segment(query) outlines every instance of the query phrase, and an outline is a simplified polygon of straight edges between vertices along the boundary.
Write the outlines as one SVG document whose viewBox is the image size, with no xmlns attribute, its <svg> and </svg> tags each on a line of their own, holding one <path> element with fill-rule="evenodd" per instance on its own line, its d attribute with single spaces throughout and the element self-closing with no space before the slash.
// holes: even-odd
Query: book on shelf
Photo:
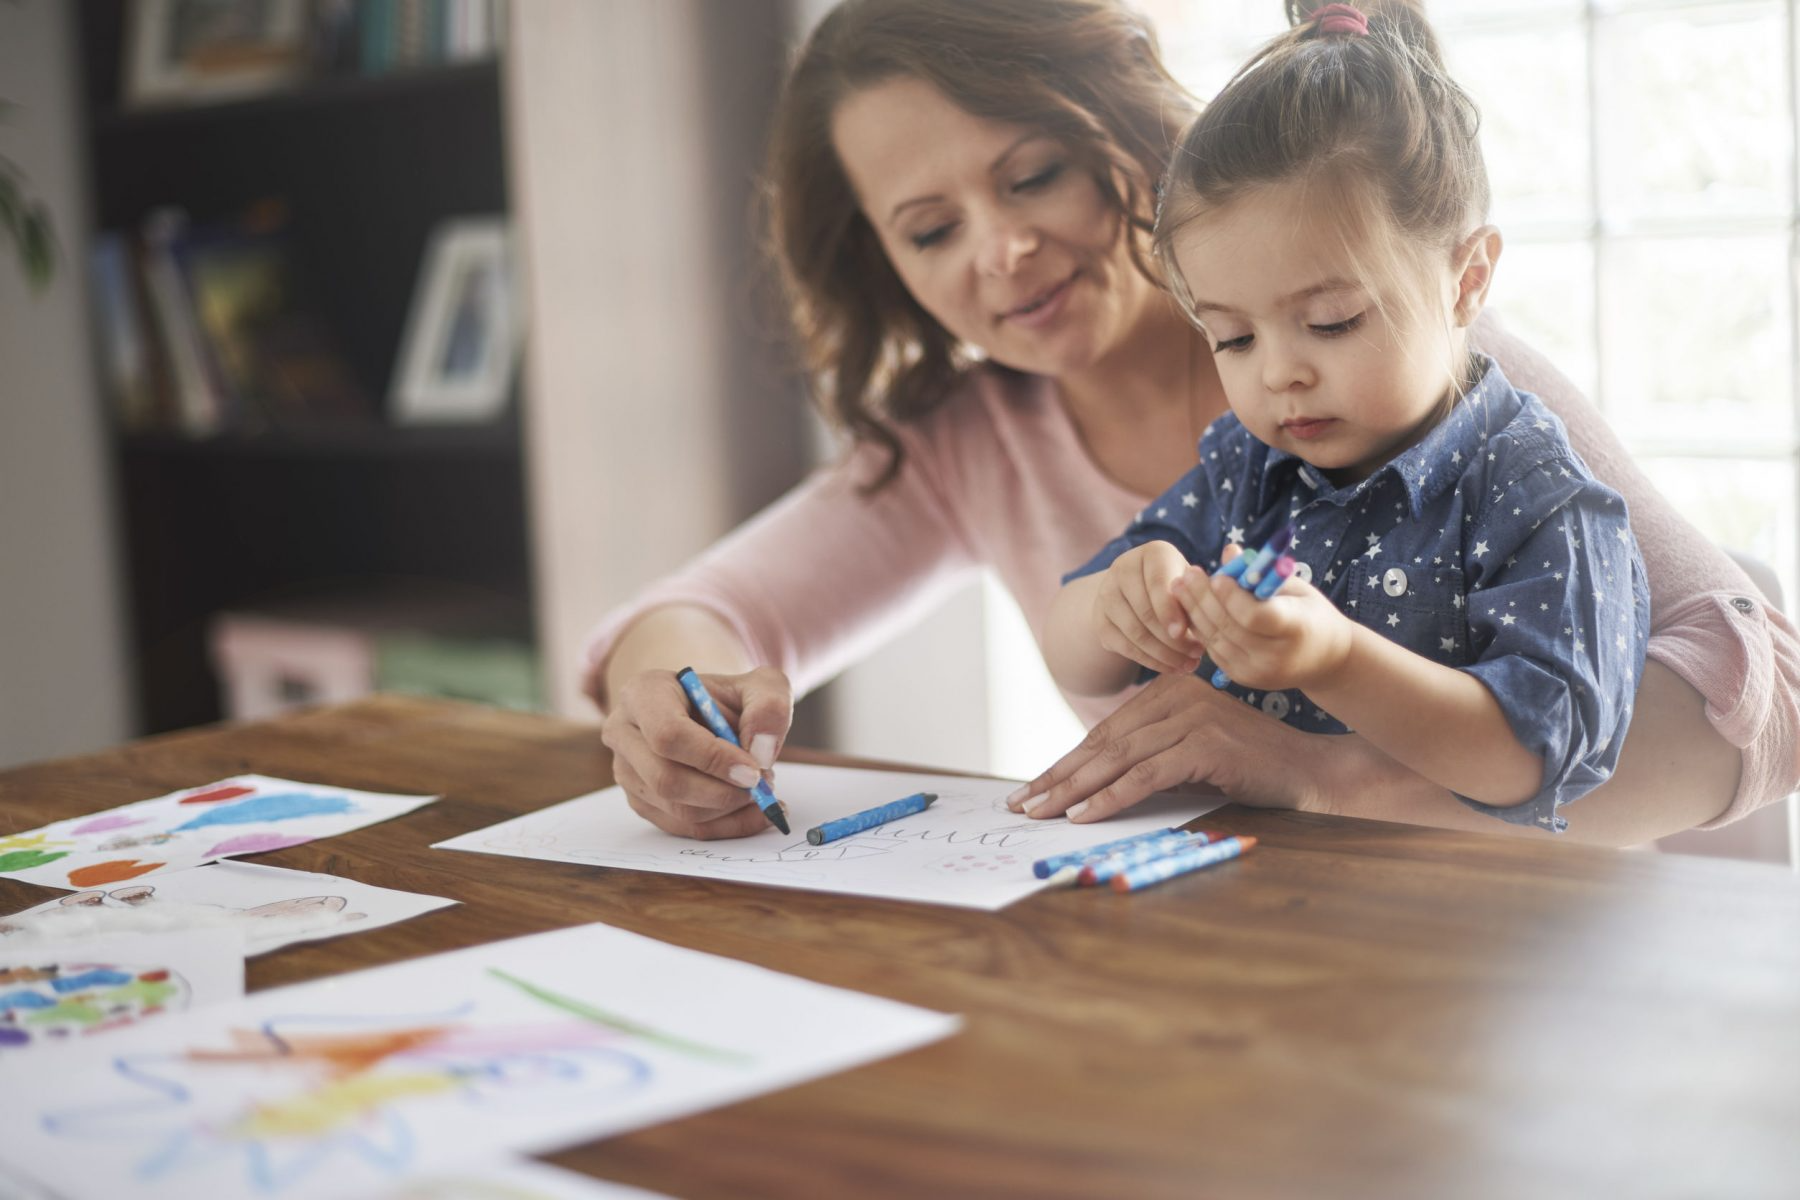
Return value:
<svg viewBox="0 0 1800 1200">
<path fill-rule="evenodd" d="M 309 309 L 295 287 L 290 250 L 280 206 L 260 206 L 237 221 L 195 227 L 178 209 L 159 210 L 149 216 L 135 239 L 114 233 L 101 237 L 94 269 L 103 282 L 99 312 L 102 351 L 121 428 L 135 432 L 162 430 L 202 436 L 224 431 L 255 432 L 276 428 L 364 423 L 374 420 L 377 407 L 346 366 L 323 322 Z"/>
</svg>

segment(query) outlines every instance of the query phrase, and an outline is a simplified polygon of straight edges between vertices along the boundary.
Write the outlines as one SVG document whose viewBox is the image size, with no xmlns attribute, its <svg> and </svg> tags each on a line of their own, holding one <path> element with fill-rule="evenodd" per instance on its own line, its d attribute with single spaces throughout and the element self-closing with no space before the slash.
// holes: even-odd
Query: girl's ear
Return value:
<svg viewBox="0 0 1800 1200">
<path fill-rule="evenodd" d="M 1472 324 L 1484 306 L 1496 265 L 1503 248 L 1503 240 L 1497 228 L 1491 225 L 1484 225 L 1465 238 L 1455 252 L 1457 292 L 1452 315 L 1456 326 L 1465 328 Z"/>
</svg>

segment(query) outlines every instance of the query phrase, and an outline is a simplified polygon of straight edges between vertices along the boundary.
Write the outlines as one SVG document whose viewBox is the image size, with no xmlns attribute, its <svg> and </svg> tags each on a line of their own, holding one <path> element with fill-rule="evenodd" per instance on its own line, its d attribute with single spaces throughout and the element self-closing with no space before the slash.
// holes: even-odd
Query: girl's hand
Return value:
<svg viewBox="0 0 1800 1200">
<path fill-rule="evenodd" d="M 634 676 L 620 688 L 602 726 L 602 741 L 613 753 L 613 773 L 635 812 L 666 833 L 706 840 L 747 836 L 770 826 L 746 790 L 771 771 L 792 719 L 792 688 L 784 674 L 765 666 L 740 675 L 704 675 L 700 676 L 724 716 L 738 732 L 743 749 L 718 737 L 696 719 L 673 671 L 652 670 Z"/>
<path fill-rule="evenodd" d="M 1154 540 L 1120 555 L 1105 572 L 1090 615 L 1092 631 L 1100 647 L 1162 674 L 1192 673 L 1206 649 L 1190 635 L 1188 618 L 1170 587 L 1189 567 L 1184 555 L 1170 543 Z"/>
<path fill-rule="evenodd" d="M 1220 575 L 1209 578 L 1203 571 L 1191 567 L 1171 585 L 1197 638 L 1205 645 L 1215 664 L 1242 686 L 1261 689 L 1306 688 L 1332 678 L 1349 658 L 1354 625 L 1321 592 L 1297 577 L 1290 576 L 1273 596 L 1259 601 L 1235 579 Z"/>
</svg>

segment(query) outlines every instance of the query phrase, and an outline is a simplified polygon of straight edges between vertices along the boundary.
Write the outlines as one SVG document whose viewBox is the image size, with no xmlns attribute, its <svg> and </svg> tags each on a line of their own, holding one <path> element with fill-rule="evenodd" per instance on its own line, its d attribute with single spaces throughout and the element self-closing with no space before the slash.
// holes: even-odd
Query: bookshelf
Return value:
<svg viewBox="0 0 1800 1200">
<path fill-rule="evenodd" d="M 208 653 L 208 625 L 221 612 L 406 592 L 439 594 L 492 609 L 507 636 L 530 640 L 532 603 L 523 453 L 515 397 L 500 420 L 470 427 L 400 428 L 381 419 L 304 428 L 226 431 L 205 438 L 124 430 L 109 411 L 109 442 L 120 513 L 139 733 L 155 733 L 221 718 L 221 692 Z M 86 0 L 79 17 L 93 229 L 97 233 L 134 231 L 158 208 L 178 206 L 197 224 L 231 219 L 266 198 L 283 201 L 297 284 L 337 343 L 352 379 L 383 408 L 428 235 L 444 217 L 508 212 L 499 64 L 494 59 L 415 67 L 369 78 L 325 78 L 247 97 L 175 107 L 128 109 L 120 96 L 127 7 L 122 0 Z"/>
</svg>

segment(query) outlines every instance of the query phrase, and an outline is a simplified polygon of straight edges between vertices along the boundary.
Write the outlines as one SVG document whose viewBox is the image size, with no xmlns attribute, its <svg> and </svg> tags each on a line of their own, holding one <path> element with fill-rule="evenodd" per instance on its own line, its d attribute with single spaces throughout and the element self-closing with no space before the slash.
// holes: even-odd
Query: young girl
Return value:
<svg viewBox="0 0 1800 1200">
<path fill-rule="evenodd" d="M 1196 670 L 1203 654 L 1229 675 L 1234 692 L 1287 724 L 1321 732 L 1353 730 L 1401 763 L 1500 818 L 1560 830 L 1557 808 L 1607 779 L 1619 752 L 1644 659 L 1650 617 L 1644 571 L 1620 495 L 1591 477 L 1553 414 L 1466 347 L 1466 332 L 1484 303 L 1502 241 L 1486 218 L 1488 192 L 1473 103 L 1445 73 L 1434 35 L 1420 13 L 1402 0 L 1379 0 L 1363 9 L 1331 3 L 1259 52 L 1188 130 L 1172 164 L 1156 225 L 1155 249 L 1183 309 L 1212 342 L 1231 411 L 1202 436 L 1199 464 L 1067 582 L 1052 611 L 1047 659 L 1062 686 L 1091 695 L 1115 692 L 1151 671 Z M 1296 574 L 1267 602 L 1211 571 L 1293 523 Z"/>
</svg>

